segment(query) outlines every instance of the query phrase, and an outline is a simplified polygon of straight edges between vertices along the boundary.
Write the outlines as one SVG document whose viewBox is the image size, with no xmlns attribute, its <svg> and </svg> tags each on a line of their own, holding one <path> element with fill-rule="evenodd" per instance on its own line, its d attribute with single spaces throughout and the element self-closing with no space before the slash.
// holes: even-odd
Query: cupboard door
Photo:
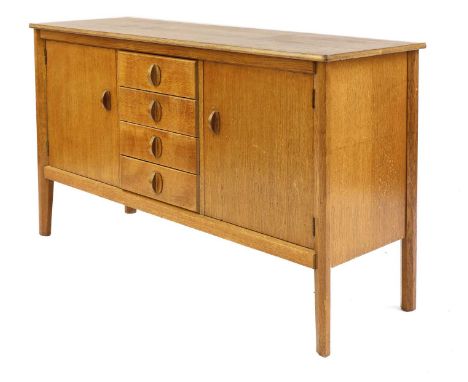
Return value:
<svg viewBox="0 0 468 382">
<path fill-rule="evenodd" d="M 115 50 L 50 41 L 47 41 L 47 100 L 48 114 L 49 164 L 55 167 L 113 185 L 119 185 L 119 145 L 116 82 L 116 54 Z"/>
<path fill-rule="evenodd" d="M 307 74 L 207 62 L 204 66 L 204 173 L 205 215 L 304 246 L 312 248 L 313 186 L 313 111 L 312 107 L 313 75 Z M 213 111 L 219 112 L 213 116 Z"/>
</svg>

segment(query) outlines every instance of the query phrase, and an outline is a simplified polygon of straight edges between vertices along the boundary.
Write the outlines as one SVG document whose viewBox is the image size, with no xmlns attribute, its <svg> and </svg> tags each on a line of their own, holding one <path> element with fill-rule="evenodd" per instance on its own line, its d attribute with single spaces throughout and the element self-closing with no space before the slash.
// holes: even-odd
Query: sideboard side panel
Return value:
<svg viewBox="0 0 468 382">
<path fill-rule="evenodd" d="M 334 266 L 404 237 L 405 231 L 406 152 L 407 53 L 402 53 L 369 58 L 351 60 L 327 64 L 326 82 L 327 92 L 327 162 L 329 167 L 328 182 L 329 186 L 328 193 L 331 262 Z"/>
</svg>

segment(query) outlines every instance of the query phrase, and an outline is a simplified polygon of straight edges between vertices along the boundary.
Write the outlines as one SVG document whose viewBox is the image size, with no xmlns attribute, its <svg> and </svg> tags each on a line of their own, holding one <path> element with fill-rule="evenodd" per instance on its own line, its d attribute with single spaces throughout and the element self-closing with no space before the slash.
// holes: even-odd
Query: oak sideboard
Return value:
<svg viewBox="0 0 468 382">
<path fill-rule="evenodd" d="M 330 352 L 330 268 L 395 241 L 402 241 L 402 310 L 415 310 L 418 87 L 418 51 L 426 44 L 254 29 L 228 27 L 132 18 L 118 18 L 34 24 L 36 81 L 39 214 L 39 233 L 50 236 L 54 181 L 121 203 L 128 214 L 141 210 L 315 269 L 316 344 L 318 353 L 326 357 Z"/>
</svg>

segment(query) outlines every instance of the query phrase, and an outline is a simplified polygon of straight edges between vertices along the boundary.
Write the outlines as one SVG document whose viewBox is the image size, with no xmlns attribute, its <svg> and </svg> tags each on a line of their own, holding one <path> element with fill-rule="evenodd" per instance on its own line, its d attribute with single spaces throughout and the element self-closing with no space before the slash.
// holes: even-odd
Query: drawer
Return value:
<svg viewBox="0 0 468 382">
<path fill-rule="evenodd" d="M 196 174 L 197 172 L 197 139 L 192 137 L 165 131 L 124 122 L 120 122 L 120 153 L 127 156 L 136 158 L 181 170 Z"/>
<path fill-rule="evenodd" d="M 191 60 L 171 58 L 151 55 L 125 52 L 118 52 L 118 81 L 120 86 L 146 90 L 161 93 L 190 98 L 196 98 L 195 72 L 196 66 L 196 62 Z"/>
<path fill-rule="evenodd" d="M 158 129 L 171 131 L 192 136 L 196 136 L 196 101 L 188 99 L 164 95 L 125 88 L 119 88 L 119 112 L 121 120 L 158 128 Z"/>
<path fill-rule="evenodd" d="M 184 208 L 197 212 L 197 176 L 189 173 L 130 158 L 121 155 L 120 165 L 121 177 L 121 188 L 142 195 Z"/>
</svg>

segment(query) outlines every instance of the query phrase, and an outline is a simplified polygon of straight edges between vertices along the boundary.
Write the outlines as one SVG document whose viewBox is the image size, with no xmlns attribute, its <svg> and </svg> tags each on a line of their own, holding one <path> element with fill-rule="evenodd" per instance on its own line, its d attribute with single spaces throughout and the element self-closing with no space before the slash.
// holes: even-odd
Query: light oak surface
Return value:
<svg viewBox="0 0 468 382">
<path fill-rule="evenodd" d="M 331 268 L 396 240 L 402 240 L 401 262 L 401 308 L 407 312 L 416 308 L 416 229 L 418 105 L 418 49 L 426 45 L 377 40 L 126 18 L 30 25 L 35 29 L 35 42 L 39 215 L 40 235 L 50 235 L 54 180 L 123 204 L 127 214 L 139 209 L 286 259 L 314 268 L 316 339 L 316 351 L 324 357 L 330 354 Z"/>
<path fill-rule="evenodd" d="M 405 234 L 406 152 L 406 103 L 407 73 L 406 53 L 395 54 L 326 64 L 326 106 L 328 186 L 327 196 L 329 205 L 330 252 L 332 267 L 355 257 L 402 238 Z"/>
<path fill-rule="evenodd" d="M 191 60 L 186 60 L 126 52 L 118 52 L 118 81 L 120 86 L 146 90 L 178 96 L 191 98 L 195 98 L 196 92 L 195 78 L 196 62 Z M 160 73 L 160 83 L 156 85 L 149 79 L 149 73 L 153 65 L 159 69 Z"/>
<path fill-rule="evenodd" d="M 47 40 L 59 41 L 94 46 L 104 47 L 123 50 L 186 58 L 228 63 L 278 69 L 299 72 L 310 73 L 314 73 L 315 69 L 315 62 L 311 61 L 259 55 L 197 48 L 180 46 L 168 45 L 161 43 L 156 43 L 126 40 L 104 37 L 99 37 L 69 33 L 45 30 L 40 30 L 40 37 Z M 202 61 L 198 62 L 199 66 Z"/>
<path fill-rule="evenodd" d="M 197 136 L 196 123 L 196 101 L 189 99 L 148 92 L 135 90 L 121 87 L 119 90 L 119 108 L 120 120 L 139 124 L 188 135 L 193 136 Z M 161 111 L 161 116 L 159 120 L 154 120 L 150 112 L 150 108 L 153 101 L 159 103 Z"/>
<path fill-rule="evenodd" d="M 315 211 L 314 248 L 316 252 L 316 265 L 314 273 L 315 295 L 316 352 L 326 358 L 330 353 L 330 283 L 331 273 L 330 212 L 334 206 L 330 204 L 329 191 L 329 157 L 327 153 L 328 130 L 327 125 L 327 65 L 320 62 L 317 66 L 317 74 L 313 84 L 316 94 L 314 116 L 314 134 L 313 138 L 314 148 L 314 195 Z"/>
<path fill-rule="evenodd" d="M 204 139 L 205 211 L 206 215 L 307 247 L 312 247 L 313 190 L 313 119 L 312 102 L 313 76 L 289 72 L 204 62 Z M 213 133 L 206 122 L 213 111 L 218 111 L 220 116 L 220 134 Z"/>
<path fill-rule="evenodd" d="M 243 53 L 319 61 L 329 61 L 413 50 L 424 48 L 426 44 L 327 35 L 246 28 L 241 28 L 134 18 L 116 18 L 109 19 L 85 20 L 30 24 L 31 27 L 51 31 L 58 31 L 102 37 L 118 38 L 128 40 L 150 42 L 173 45 Z"/>
<path fill-rule="evenodd" d="M 48 41 L 47 46 L 47 108 L 50 158 L 49 162 L 52 166 L 110 184 L 119 185 L 119 142 L 116 81 L 116 55 L 115 50 Z M 111 110 L 103 108 L 102 100 L 103 94 L 106 90 L 110 91 Z"/>
<path fill-rule="evenodd" d="M 197 176 L 189 173 L 122 156 L 121 157 L 121 188 L 168 203 L 194 211 L 197 211 Z M 157 193 L 154 186 L 153 181 L 155 174 L 160 174 L 161 178 L 161 192 Z"/>
<path fill-rule="evenodd" d="M 418 106 L 419 56 L 419 52 L 408 52 L 408 59 L 407 72 L 408 78 L 407 97 L 406 153 L 407 157 L 406 164 L 406 207 L 405 236 L 402 242 L 402 256 L 401 263 L 402 267 L 401 306 L 404 311 L 411 311 L 416 309 L 416 291 L 417 235 L 417 174 L 418 152 Z"/>
<path fill-rule="evenodd" d="M 198 118 L 198 127 L 199 138 L 197 141 L 197 160 L 199 172 L 198 182 L 199 204 L 199 210 L 201 214 L 205 215 L 205 182 L 204 173 L 205 175 L 204 166 L 204 144 L 200 144 L 204 142 L 204 128 L 203 130 L 204 120 L 203 108 L 204 102 L 204 62 L 198 62 L 196 75 L 198 87 L 197 88 L 198 106 L 197 110 Z"/>
<path fill-rule="evenodd" d="M 44 167 L 48 165 L 49 161 L 48 148 L 48 132 L 46 81 L 47 74 L 46 71 L 46 44 L 45 40 L 41 39 L 38 31 L 35 31 L 34 36 L 35 77 L 36 81 L 36 112 L 37 134 L 37 152 L 38 184 L 39 218 L 39 231 L 40 235 L 47 236 L 51 235 L 51 225 L 54 183 L 44 177 Z"/>
<path fill-rule="evenodd" d="M 313 250 L 287 242 L 218 220 L 181 208 L 130 192 L 125 191 L 118 187 L 113 186 L 48 166 L 44 170 L 46 179 L 64 184 L 132 207 L 176 222 L 223 238 L 294 262 L 309 267 L 314 267 L 315 254 Z"/>
<path fill-rule="evenodd" d="M 132 157 L 150 162 L 196 174 L 198 172 L 197 159 L 197 139 L 192 137 L 137 125 L 129 123 L 120 122 L 120 153 L 127 156 Z M 153 144 L 159 139 L 159 145 Z"/>
</svg>

